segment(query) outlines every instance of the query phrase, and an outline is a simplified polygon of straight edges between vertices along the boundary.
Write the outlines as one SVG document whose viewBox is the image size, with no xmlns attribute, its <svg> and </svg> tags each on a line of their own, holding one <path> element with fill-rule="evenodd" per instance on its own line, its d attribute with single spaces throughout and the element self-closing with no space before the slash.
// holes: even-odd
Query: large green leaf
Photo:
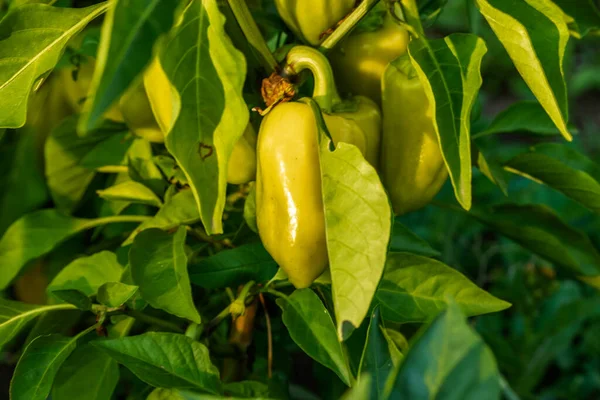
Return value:
<svg viewBox="0 0 600 400">
<path fill-rule="evenodd" d="M 138 286 L 143 299 L 155 308 L 162 309 L 177 316 L 188 319 L 199 324 L 201 320 L 193 301 L 191 287 L 187 267 L 187 258 L 185 250 L 186 227 L 179 227 L 174 235 L 158 229 L 149 229 L 138 234 L 129 252 L 129 262 L 134 283 Z"/>
<path fill-rule="evenodd" d="M 160 61 L 169 79 L 179 94 L 179 114 L 172 117 L 176 119 L 169 124 L 171 128 L 166 135 L 165 144 L 186 175 L 197 204 L 198 210 L 208 234 L 222 233 L 222 214 L 225 206 L 227 167 L 234 145 L 242 135 L 249 119 L 249 112 L 241 94 L 246 72 L 245 58 L 233 45 L 223 29 L 224 19 L 218 8 L 217 0 L 192 0 L 184 10 L 179 23 L 161 45 Z"/>
<path fill-rule="evenodd" d="M 514 103 L 497 115 L 488 128 L 474 136 L 479 137 L 493 134 L 526 132 L 538 135 L 560 135 L 560 132 L 552 120 L 538 101 L 520 101 Z"/>
<path fill-rule="evenodd" d="M 154 217 L 143 223 L 137 228 L 123 244 L 124 246 L 132 243 L 136 235 L 144 230 L 152 228 L 157 228 L 165 230 L 169 230 L 181 225 L 187 225 L 195 223 L 199 221 L 199 216 L 195 201 L 191 190 L 183 190 L 174 195 L 170 199 L 166 199 L 164 204 Z"/>
<path fill-rule="evenodd" d="M 92 95 L 86 106 L 87 111 L 81 121 L 80 127 L 82 131 L 88 131 L 97 127 L 106 111 L 114 104 L 142 71 L 151 59 L 153 46 L 158 37 L 169 30 L 172 26 L 175 10 L 179 2 L 171 0 L 116 0 L 109 9 L 104 20 L 101 38 L 97 56 L 96 68 L 90 91 Z"/>
<path fill-rule="evenodd" d="M 51 251 L 59 244 L 68 238 L 84 230 L 95 226 L 94 220 L 77 219 L 63 215 L 52 208 L 38 211 L 25 215 L 11 225 L 0 240 L 0 258 L 3 264 L 0 270 L 0 290 L 6 288 L 28 262 Z"/>
<path fill-rule="evenodd" d="M 196 285 L 209 289 L 231 287 L 235 287 L 246 282 L 253 280 L 257 282 L 264 282 L 272 278 L 277 271 L 277 265 L 261 243 L 254 243 L 241 246 L 234 249 L 223 251 L 212 256 L 191 264 L 189 268 L 191 281 Z"/>
<path fill-rule="evenodd" d="M 79 204 L 96 173 L 95 168 L 107 165 L 117 165 L 121 164 L 131 143 L 131 139 L 126 139 L 127 132 L 121 124 L 108 123 L 87 137 L 78 137 L 76 130 L 78 116 L 73 116 L 64 120 L 57 128 L 53 130 L 45 145 L 45 172 L 49 188 L 54 202 L 58 209 L 70 214 Z M 84 161 L 89 155 L 93 155 L 93 166 L 85 165 Z"/>
<path fill-rule="evenodd" d="M 55 67 L 68 41 L 96 17 L 106 11 L 108 3 L 104 2 L 99 4 L 85 8 L 64 8 L 52 7 L 41 4 L 30 4 L 15 8 L 6 15 L 0 23 L 0 92 L 0 127 L 17 128 L 25 125 L 28 99 L 35 82 L 41 77 Z"/>
<path fill-rule="evenodd" d="M 116 361 L 103 351 L 88 344 L 78 346 L 61 367 L 55 379 L 51 395 L 53 400 L 110 400 L 119 380 L 119 367 Z M 109 338 L 117 338 L 127 336 L 134 322 L 134 318 L 128 318 L 108 328 Z"/>
<path fill-rule="evenodd" d="M 402 355 L 394 343 L 385 335 L 385 329 L 382 325 L 381 314 L 377 306 L 372 313 L 362 357 L 358 374 L 359 378 L 359 382 L 364 378 L 364 374 L 369 377 L 372 384 L 371 393 L 376 393 L 375 398 L 383 398 L 384 396 L 386 382 L 389 376 L 399 364 L 402 358 Z"/>
<path fill-rule="evenodd" d="M 533 252 L 565 268 L 574 274 L 591 277 L 600 275 L 600 254 L 595 248 L 587 235 L 580 231 L 573 228 L 566 223 L 551 209 L 543 205 L 529 205 L 505 204 L 491 207 L 487 209 L 473 210 L 470 215 Z"/>
<path fill-rule="evenodd" d="M 412 40 L 408 48 L 412 63 L 423 86 L 435 117 L 434 124 L 441 148 L 444 160 L 448 169 L 457 199 L 464 209 L 471 209 L 471 161 L 470 130 L 471 112 L 482 82 L 480 68 L 482 59 L 487 50 L 485 43 L 481 38 L 471 34 L 452 34 L 443 39 L 428 41 L 424 39 Z"/>
<path fill-rule="evenodd" d="M 329 136 L 318 105 L 311 99 L 302 100 L 311 106 L 317 121 L 320 149 L 319 153 L 322 185 L 322 195 L 325 213 L 327 245 L 333 292 L 333 298 L 339 340 L 344 340 L 360 325 L 369 311 L 369 306 L 374 295 L 383 270 L 391 231 L 392 214 L 388 198 L 376 171 L 364 158 L 359 149 L 349 143 L 339 142 L 333 150 L 333 144 Z"/>
<path fill-rule="evenodd" d="M 283 311 L 283 321 L 287 328 L 291 337 L 306 354 L 335 372 L 346 385 L 350 386 L 351 376 L 341 344 L 337 339 L 336 330 L 329 312 L 315 293 L 310 289 L 296 290 L 290 297 L 277 299 L 277 303 Z"/>
<path fill-rule="evenodd" d="M 83 293 L 87 296 L 91 296 L 96 294 L 101 286 L 108 282 L 120 281 L 123 269 L 119 263 L 115 254 L 109 251 L 103 251 L 92 255 L 76 259 L 69 264 L 57 274 L 47 288 L 48 292 L 63 290 L 77 290 Z"/>
<path fill-rule="evenodd" d="M 55 377 L 61 365 L 75 349 L 78 336 L 72 338 L 54 334 L 55 335 L 41 336 L 33 340 L 24 350 L 23 354 L 20 358 L 11 381 L 10 390 L 10 396 L 11 400 L 46 400 L 50 392 Z"/>
<path fill-rule="evenodd" d="M 119 282 L 108 282 L 99 287 L 98 290 L 97 301 L 102 304 L 108 307 L 119 307 L 129 301 L 133 296 L 137 294 L 139 287 Z"/>
<path fill-rule="evenodd" d="M 385 271 L 376 296 L 381 306 L 382 313 L 385 319 L 402 323 L 411 322 L 424 322 L 430 320 L 448 306 L 449 302 L 453 301 L 457 303 L 467 315 L 471 316 L 500 311 L 510 307 L 510 304 L 493 296 L 480 288 L 459 272 L 440 262 L 432 259 L 408 253 L 390 253 Z"/>
<path fill-rule="evenodd" d="M 110 400 L 113 392 L 119 380 L 119 368 L 117 362 L 105 353 L 98 349 L 89 345 L 84 345 L 77 348 L 64 363 L 56 376 L 54 385 L 52 389 L 52 400 Z"/>
<path fill-rule="evenodd" d="M 93 345 L 103 350 L 118 362 L 124 365 L 143 381 L 156 387 L 199 390 L 219 395 L 222 391 L 222 385 L 219 379 L 219 373 L 217 369 L 211 362 L 208 349 L 202 344 L 184 335 L 165 333 L 150 332 L 136 336 L 92 342 Z"/>
<path fill-rule="evenodd" d="M 576 150 L 564 145 L 548 143 L 532 147 L 529 151 L 518 155 L 505 164 L 505 168 L 512 172 L 525 176 L 559 191 L 593 211 L 600 214 L 600 165 L 594 162 Z"/>
<path fill-rule="evenodd" d="M 467 400 L 500 399 L 500 378 L 495 359 L 491 351 L 466 322 L 458 307 L 451 305 L 447 310 L 442 312 L 431 324 L 423 329 L 407 354 L 396 375 L 391 376 L 392 388 L 389 399 L 406 400 Z"/>
<path fill-rule="evenodd" d="M 553 0 L 553 2 L 561 8 L 565 14 L 572 18 L 572 21 L 568 21 L 572 27 L 572 32 L 574 36 L 580 38 L 592 33 L 597 34 L 600 30 L 600 12 L 598 8 L 598 2 L 594 3 L 594 0 L 580 0 L 576 1 L 570 0 Z"/>
<path fill-rule="evenodd" d="M 36 317 L 47 312 L 62 310 L 72 310 L 77 308 L 71 304 L 49 305 L 30 305 L 0 298 L 0 349 L 24 328 L 26 324 Z"/>
<path fill-rule="evenodd" d="M 569 31 L 563 13 L 559 7 L 550 0 L 475 0 L 481 13 L 485 18 L 498 38 L 502 43 L 522 77 L 561 133 L 568 141 L 572 140 L 572 136 L 567 126 L 568 114 L 567 93 L 563 68 L 564 55 L 569 37 Z"/>
</svg>

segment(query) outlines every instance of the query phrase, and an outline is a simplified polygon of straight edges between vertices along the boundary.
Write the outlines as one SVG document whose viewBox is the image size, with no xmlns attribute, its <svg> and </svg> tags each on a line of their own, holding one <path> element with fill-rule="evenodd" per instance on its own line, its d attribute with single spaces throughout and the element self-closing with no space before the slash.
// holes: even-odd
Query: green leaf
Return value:
<svg viewBox="0 0 600 400">
<path fill-rule="evenodd" d="M 310 289 L 296 290 L 290 297 L 277 299 L 277 303 L 283 312 L 282 319 L 288 330 L 291 337 L 303 351 L 318 362 L 329 368 L 336 373 L 345 384 L 349 386 L 352 378 L 341 345 L 338 341 L 335 327 L 328 311 L 314 292 Z"/>
<path fill-rule="evenodd" d="M 77 348 L 63 364 L 55 378 L 51 396 L 52 400 L 110 400 L 118 382 L 119 378 L 119 368 L 117 362 L 101 350 L 89 345 L 84 345 Z"/>
<path fill-rule="evenodd" d="M 241 398 L 249 398 L 268 397 L 269 387 L 265 384 L 261 382 L 247 380 L 249 381 L 231 382 L 226 384 L 224 388 L 225 393 L 228 397 L 233 396 L 238 396 Z"/>
<path fill-rule="evenodd" d="M 435 117 L 434 124 L 444 158 L 454 189 L 456 198 L 464 209 L 471 209 L 471 181 L 472 175 L 471 164 L 470 130 L 471 112 L 482 82 L 480 68 L 482 59 L 487 50 L 485 43 L 481 38 L 471 34 L 452 34 L 443 39 L 427 41 L 424 39 L 411 41 L 408 48 L 411 60 L 417 74 L 424 87 Z"/>
<path fill-rule="evenodd" d="M 179 227 L 174 235 L 157 229 L 151 229 L 141 232 L 136 238 L 129 252 L 129 261 L 134 282 L 138 286 L 142 296 L 152 307 L 164 310 L 179 317 L 188 319 L 199 324 L 201 320 L 193 301 L 187 266 L 187 260 L 185 249 L 186 227 Z"/>
<path fill-rule="evenodd" d="M 128 164 L 128 172 L 132 180 L 140 183 L 151 189 L 157 195 L 162 196 L 164 193 L 168 185 L 163 176 L 159 167 L 158 167 L 153 159 L 146 159 L 138 157 L 130 157 Z"/>
<path fill-rule="evenodd" d="M 408 253 L 391 253 L 388 257 L 385 271 L 376 296 L 381 305 L 381 310 L 385 319 L 402 323 L 413 322 L 424 322 L 430 320 L 441 311 L 446 308 L 450 301 L 456 302 L 467 315 L 471 316 L 500 311 L 510 307 L 510 304 L 491 295 L 477 286 L 456 270 L 436 260 Z"/>
<path fill-rule="evenodd" d="M 79 345 L 61 367 L 55 379 L 52 391 L 52 400 L 110 400 L 119 380 L 119 367 L 116 361 L 103 351 L 87 343 L 83 346 Z M 135 321 L 132 317 L 126 319 L 108 327 L 108 334 L 110 338 L 119 338 L 128 335 Z"/>
<path fill-rule="evenodd" d="M 379 397 L 374 397 L 373 388 L 372 377 L 367 374 L 361 376 L 357 384 L 347 391 L 344 394 L 339 400 L 360 400 L 377 398 Z"/>
<path fill-rule="evenodd" d="M 535 101 L 519 101 L 514 103 L 497 115 L 488 128 L 474 136 L 477 138 L 484 136 L 495 134 L 528 132 L 532 134 L 548 136 L 562 134 L 550 117 L 539 102 Z"/>
<path fill-rule="evenodd" d="M 600 12 L 596 3 L 595 5 L 593 0 L 581 0 L 577 1 L 569 0 L 553 0 L 553 2 L 561 8 L 563 12 L 569 16 L 572 21 L 567 20 L 573 27 L 572 32 L 573 36 L 579 38 L 587 36 L 589 34 L 597 34 L 600 30 Z"/>
<path fill-rule="evenodd" d="M 577 275 L 594 276 L 600 275 L 600 255 L 586 234 L 573 228 L 566 223 L 551 209 L 544 205 L 527 205 L 505 204 L 491 207 L 487 209 L 473 210 L 470 215 L 529 250 L 552 262 L 557 264 Z"/>
<path fill-rule="evenodd" d="M 139 288 L 136 286 L 126 284 L 118 282 L 107 282 L 98 289 L 97 300 L 100 303 L 108 307 L 118 307 L 124 304 L 132 298 L 137 292 Z"/>
<path fill-rule="evenodd" d="M 573 199 L 594 212 L 600 215 L 600 165 L 594 162 L 576 150 L 561 144 L 548 143 L 532 147 L 528 152 L 517 155 L 504 165 L 507 170 L 534 180 L 539 183 L 543 183 Z"/>
<path fill-rule="evenodd" d="M 559 7 L 549 0 L 476 0 L 479 9 L 506 50 L 520 74 L 561 133 L 567 140 L 572 141 L 572 136 L 567 127 L 568 115 L 568 103 L 563 64 L 565 51 L 569 37 L 569 31 L 563 13 Z"/>
<path fill-rule="evenodd" d="M 53 209 L 46 209 L 27 214 L 12 224 L 0 240 L 0 259 L 4 263 L 0 273 L 0 290 L 5 289 L 27 263 L 49 252 L 68 238 L 84 230 L 89 229 L 101 224 L 101 220 L 79 219 L 66 216 Z"/>
<path fill-rule="evenodd" d="M 151 59 L 153 46 L 159 36 L 169 31 L 172 26 L 175 10 L 179 3 L 171 0 L 118 0 L 109 9 L 103 23 L 102 34 L 98 51 L 95 75 L 92 81 L 90 93 L 92 93 L 80 125 L 81 131 L 90 131 L 99 125 L 105 112 L 114 104 L 142 71 Z"/>
<path fill-rule="evenodd" d="M 115 185 L 103 190 L 98 190 L 97 193 L 100 197 L 110 201 L 123 201 L 135 203 L 151 205 L 159 208 L 163 205 L 161 200 L 151 189 L 140 183 L 130 180 Z"/>
<path fill-rule="evenodd" d="M 55 377 L 61 365 L 75 349 L 77 341 L 81 334 L 72 338 L 54 334 L 55 335 L 41 336 L 33 340 L 24 350 L 23 354 L 20 358 L 11 381 L 10 390 L 10 396 L 11 400 L 46 400 L 50 392 Z"/>
<path fill-rule="evenodd" d="M 388 377 L 395 369 L 401 360 L 402 356 L 395 344 L 388 341 L 382 322 L 379 307 L 376 307 L 372 313 L 364 349 L 358 374 L 360 383 L 366 373 L 372 383 L 371 393 L 376 393 L 375 398 L 384 398 L 383 395 Z"/>
<path fill-rule="evenodd" d="M 360 151 L 355 146 L 340 141 L 332 152 L 332 142 L 329 136 L 318 105 L 312 99 L 305 100 L 312 108 L 317 122 L 320 147 L 319 153 L 322 185 L 322 195 L 325 213 L 327 244 L 338 336 L 341 341 L 349 337 L 353 330 L 360 325 L 369 311 L 369 306 L 374 295 L 383 270 L 391 231 L 392 217 L 389 200 L 375 169 L 366 161 Z"/>
<path fill-rule="evenodd" d="M 206 231 L 210 234 L 223 233 L 222 216 L 225 204 L 227 168 L 229 158 L 235 144 L 242 135 L 249 120 L 249 112 L 241 94 L 246 72 L 246 63 L 242 53 L 235 48 L 223 29 L 224 19 L 219 10 L 216 0 L 192 0 L 183 12 L 180 22 L 161 45 L 160 61 L 169 79 L 179 94 L 178 115 L 174 115 L 165 138 L 166 146 L 186 175 Z"/>
<path fill-rule="evenodd" d="M 24 125 L 26 121 L 28 99 L 35 82 L 41 77 L 53 69 L 61 56 L 68 41 L 88 24 L 92 20 L 106 11 L 109 3 L 105 2 L 85 8 L 61 8 L 38 4 L 23 5 L 10 11 L 0 22 L 0 61 L 0 107 L 3 111 L 0 115 L 0 127 L 13 128 L 18 128 Z"/>
<path fill-rule="evenodd" d="M 30 305 L 0 298 L 0 349 L 24 328 L 26 324 L 41 314 L 48 312 L 62 310 L 71 310 L 76 308 L 72 305 L 68 304 L 50 305 L 43 306 L 41 305 Z"/>
<path fill-rule="evenodd" d="M 430 244 L 418 236 L 401 223 L 398 219 L 394 219 L 393 230 L 389 247 L 389 251 L 394 252 L 410 252 L 431 257 L 439 257 L 440 252 L 432 248 Z"/>
<path fill-rule="evenodd" d="M 430 325 L 422 329 L 405 358 L 396 375 L 392 375 L 390 381 L 392 387 L 390 399 L 426 400 L 435 398 L 437 400 L 475 400 L 500 398 L 500 378 L 495 359 L 491 351 L 466 322 L 458 307 L 451 305 L 447 310 L 442 312 Z"/>
<path fill-rule="evenodd" d="M 79 258 L 73 261 L 59 272 L 49 285 L 46 291 L 51 292 L 63 290 L 76 290 L 81 292 L 87 296 L 91 296 L 96 294 L 101 286 L 108 282 L 120 281 L 123 269 L 119 263 L 115 254 L 109 251 L 103 251 L 92 255 Z"/>
<path fill-rule="evenodd" d="M 47 181 L 53 201 L 60 210 L 70 214 L 79 204 L 96 173 L 95 168 L 107 165 L 118 165 L 122 163 L 132 140 L 126 140 L 127 133 L 120 124 L 108 123 L 88 137 L 78 137 L 76 130 L 78 116 L 72 116 L 64 120 L 51 134 L 45 144 L 45 170 Z M 93 160 L 88 160 L 85 166 L 86 160 L 88 156 L 93 156 Z"/>
<path fill-rule="evenodd" d="M 103 350 L 119 363 L 127 367 L 139 378 L 150 385 L 157 387 L 200 390 L 209 393 L 218 394 L 222 393 L 222 385 L 219 379 L 219 373 L 217 369 L 211 362 L 208 349 L 202 344 L 184 335 L 165 333 L 149 332 L 141 335 L 112 340 L 94 341 L 93 345 Z"/>
<path fill-rule="evenodd" d="M 52 294 L 61 300 L 75 306 L 79 309 L 84 311 L 91 310 L 92 306 L 92 302 L 90 298 L 83 293 L 77 290 L 70 289 L 66 290 L 58 290 L 52 291 Z"/>
<path fill-rule="evenodd" d="M 252 280 L 256 282 L 263 282 L 267 281 L 273 277 L 277 271 L 277 265 L 261 243 L 252 243 L 235 248 L 230 250 L 222 251 L 210 257 L 201 260 L 190 265 L 189 269 L 191 282 L 196 285 L 209 289 L 223 288 L 228 287 L 234 287 Z"/>
<path fill-rule="evenodd" d="M 199 221 L 199 216 L 195 201 L 191 190 L 183 190 L 174 195 L 170 199 L 166 199 L 164 204 L 153 218 L 146 221 L 137 228 L 123 244 L 125 246 L 132 243 L 138 233 L 151 228 L 158 228 L 164 230 L 169 230 L 182 225 L 189 225 Z"/>
</svg>

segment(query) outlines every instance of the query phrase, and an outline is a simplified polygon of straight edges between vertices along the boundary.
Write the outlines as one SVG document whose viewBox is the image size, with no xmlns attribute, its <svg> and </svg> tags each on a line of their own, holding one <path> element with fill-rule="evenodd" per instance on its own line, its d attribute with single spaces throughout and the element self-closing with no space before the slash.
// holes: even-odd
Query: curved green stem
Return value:
<svg viewBox="0 0 600 400">
<path fill-rule="evenodd" d="M 98 226 L 113 223 L 121 223 L 125 222 L 138 223 L 145 222 L 153 217 L 148 216 L 126 215 L 118 215 L 114 216 L 99 218 L 94 220 L 94 225 Z"/>
<path fill-rule="evenodd" d="M 335 47 L 335 45 L 349 33 L 355 26 L 380 0 L 363 0 L 354 10 L 334 31 L 321 45 L 319 48 L 321 52 L 325 53 Z"/>
<path fill-rule="evenodd" d="M 135 310 L 125 310 L 124 314 L 136 319 L 149 325 L 155 325 L 167 330 L 179 333 L 184 333 L 184 330 L 179 326 L 171 322 L 163 320 Z"/>
<path fill-rule="evenodd" d="M 290 68 L 294 74 L 298 74 L 302 71 L 306 69 L 310 70 L 314 77 L 314 85 L 313 98 L 324 112 L 331 112 L 333 106 L 341 102 L 335 83 L 333 72 L 329 62 L 325 56 L 316 49 L 306 46 L 295 46 L 289 52 L 287 56 L 287 64 L 286 68 Z"/>
<path fill-rule="evenodd" d="M 228 0 L 228 3 L 242 31 L 251 45 L 262 57 L 263 66 L 271 73 L 278 69 L 278 63 L 268 47 L 246 3 L 246 0 Z"/>
</svg>

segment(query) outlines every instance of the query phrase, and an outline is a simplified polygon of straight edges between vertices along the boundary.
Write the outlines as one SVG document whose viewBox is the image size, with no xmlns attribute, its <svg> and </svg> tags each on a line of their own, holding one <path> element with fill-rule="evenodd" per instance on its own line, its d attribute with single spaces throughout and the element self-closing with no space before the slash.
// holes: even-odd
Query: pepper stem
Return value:
<svg viewBox="0 0 600 400">
<path fill-rule="evenodd" d="M 324 112 L 331 112 L 334 105 L 340 103 L 341 99 L 339 95 L 336 87 L 332 69 L 330 64 L 326 57 L 316 49 L 306 46 L 295 46 L 289 52 L 287 56 L 287 68 L 290 68 L 294 74 L 298 74 L 306 69 L 310 70 L 314 78 L 314 85 L 313 98 Z"/>
</svg>

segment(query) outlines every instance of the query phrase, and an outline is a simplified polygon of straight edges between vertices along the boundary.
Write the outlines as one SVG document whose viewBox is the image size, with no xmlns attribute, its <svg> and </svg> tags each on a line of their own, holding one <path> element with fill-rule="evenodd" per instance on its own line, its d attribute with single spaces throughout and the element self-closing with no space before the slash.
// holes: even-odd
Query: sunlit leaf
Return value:
<svg viewBox="0 0 600 400">
<path fill-rule="evenodd" d="M 377 292 L 377 300 L 380 304 L 384 319 L 403 323 L 410 322 L 424 322 L 431 319 L 448 306 L 451 301 L 456 302 L 467 315 L 471 316 L 500 311 L 510 307 L 510 304 L 493 296 L 480 288 L 459 272 L 440 262 L 432 259 L 408 253 L 391 253 L 388 257 L 385 272 Z"/>
<path fill-rule="evenodd" d="M 563 13 L 559 7 L 549 0 L 476 0 L 479 9 L 508 53 L 517 69 L 531 90 L 566 140 L 572 140 L 572 136 L 567 126 L 568 114 L 567 94 L 563 66 L 565 51 L 569 37 L 569 31 Z"/>
<path fill-rule="evenodd" d="M 444 160 L 448 169 L 456 197 L 462 207 L 468 210 L 471 206 L 471 158 L 470 135 L 471 112 L 482 82 L 480 70 L 482 58 L 487 51 L 486 43 L 480 38 L 471 34 L 452 34 L 443 39 L 426 41 L 425 39 L 411 41 L 408 48 L 412 63 L 419 78 L 425 89 L 435 120 L 434 124 L 441 148 Z"/>
<path fill-rule="evenodd" d="M 68 41 L 80 31 L 92 20 L 107 10 L 108 3 L 105 2 L 85 8 L 66 8 L 52 7 L 42 4 L 27 4 L 13 9 L 0 21 L 0 91 L 0 127 L 18 128 L 24 125 L 26 120 L 27 104 L 32 88 L 37 80 L 55 67 Z"/>
<path fill-rule="evenodd" d="M 177 161 L 187 178 L 205 228 L 209 234 L 222 233 L 222 214 L 225 207 L 227 166 L 234 145 L 242 135 L 249 119 L 249 112 L 241 94 L 246 72 L 246 63 L 244 57 L 233 45 L 223 30 L 224 19 L 219 10 L 216 0 L 192 0 L 184 10 L 180 21 L 162 44 L 159 57 L 165 73 L 179 94 L 178 115 L 173 115 L 165 140 L 167 148 Z"/>
<path fill-rule="evenodd" d="M 150 189 L 143 184 L 130 180 L 117 184 L 106 189 L 97 191 L 97 194 L 102 198 L 112 201 L 124 201 L 132 203 L 146 204 L 157 207 L 162 207 L 162 200 Z"/>
</svg>

